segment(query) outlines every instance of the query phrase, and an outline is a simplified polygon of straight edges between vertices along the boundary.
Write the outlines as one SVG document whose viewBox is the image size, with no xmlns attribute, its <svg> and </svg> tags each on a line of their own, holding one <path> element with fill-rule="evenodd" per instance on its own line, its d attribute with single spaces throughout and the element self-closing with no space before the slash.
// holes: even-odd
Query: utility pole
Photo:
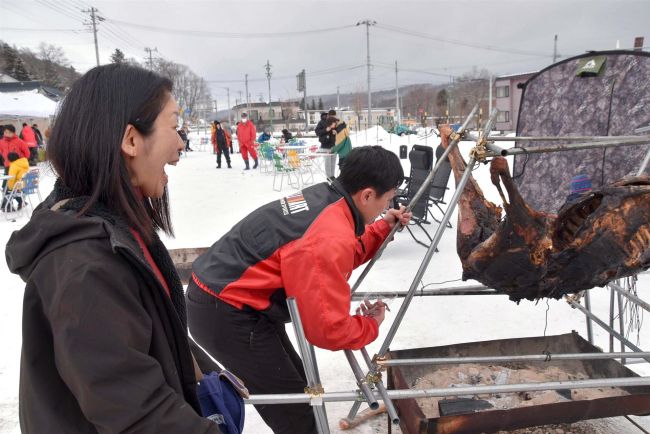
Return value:
<svg viewBox="0 0 650 434">
<path fill-rule="evenodd" d="M 306 73 L 304 68 L 296 77 L 297 79 L 297 92 L 303 91 L 303 108 L 305 116 L 305 132 L 309 131 L 308 130 L 309 120 L 309 116 L 307 108 L 307 102 L 306 95 L 307 97 L 306 88 Z"/>
<path fill-rule="evenodd" d="M 152 48 L 146 47 L 145 46 L 144 51 L 148 53 L 148 65 L 150 70 L 153 70 L 153 63 L 152 52 L 156 52 L 158 51 L 157 48 Z"/>
<path fill-rule="evenodd" d="M 248 87 L 248 74 L 245 74 L 245 82 L 246 100 L 247 113 L 250 117 L 250 105 Z"/>
<path fill-rule="evenodd" d="M 96 15 L 97 9 L 92 7 L 88 10 L 81 11 L 85 13 L 90 13 L 91 17 L 91 21 L 94 37 L 94 41 L 96 57 L 96 65 L 98 66 L 100 65 L 99 58 L 98 46 L 97 33 L 97 21 L 104 21 L 103 17 Z"/>
<path fill-rule="evenodd" d="M 557 46 L 558 34 L 554 35 L 554 44 L 553 59 L 553 63 L 556 63 L 556 60 L 558 56 L 557 53 Z"/>
<path fill-rule="evenodd" d="M 399 99 L 399 93 L 398 74 L 398 70 L 397 61 L 395 61 L 395 79 L 396 101 L 395 105 L 396 107 L 396 116 L 397 124 L 401 124 L 401 113 Z"/>
<path fill-rule="evenodd" d="M 371 114 L 372 105 L 371 98 L 371 75 L 370 54 L 370 50 L 369 27 L 372 25 L 376 25 L 376 21 L 366 19 L 366 20 L 358 22 L 356 25 L 358 26 L 362 24 L 366 25 L 367 51 L 367 79 L 368 95 L 367 128 L 370 128 Z"/>
<path fill-rule="evenodd" d="M 488 115 L 490 115 L 492 110 L 493 105 L 492 104 L 492 100 L 493 94 L 492 96 L 493 90 L 492 92 L 493 84 L 493 78 L 492 74 L 490 74 L 489 79 L 488 102 Z"/>
<path fill-rule="evenodd" d="M 337 109 L 341 108 L 340 107 L 340 101 L 339 86 L 337 86 Z"/>
<path fill-rule="evenodd" d="M 271 66 L 268 59 L 267 58 L 267 62 L 265 66 L 267 79 L 268 83 L 269 106 L 269 121 L 272 126 L 272 112 L 271 85 Z"/>
<path fill-rule="evenodd" d="M 230 102 L 230 98 L 229 87 L 224 88 L 227 90 L 227 95 L 228 113 L 228 118 L 229 126 L 232 126 L 232 121 L 231 116 L 232 112 Z"/>
</svg>

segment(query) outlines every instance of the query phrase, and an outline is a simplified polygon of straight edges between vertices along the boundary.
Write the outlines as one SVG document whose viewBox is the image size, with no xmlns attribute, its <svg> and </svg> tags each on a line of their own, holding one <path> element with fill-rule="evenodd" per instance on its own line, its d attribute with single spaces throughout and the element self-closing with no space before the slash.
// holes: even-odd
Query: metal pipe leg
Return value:
<svg viewBox="0 0 650 434">
<path fill-rule="evenodd" d="M 400 420 L 394 405 L 392 401 L 388 396 L 387 390 L 380 378 L 380 380 L 374 384 L 375 385 L 385 405 L 387 413 L 391 422 L 396 425 L 399 424 Z M 367 365 L 371 372 L 376 373 L 377 371 L 373 371 L 374 367 L 371 359 L 365 347 L 360 350 L 363 357 Z"/>
<path fill-rule="evenodd" d="M 315 354 L 313 348 L 306 338 L 295 298 L 289 296 L 287 303 L 291 319 L 293 325 L 307 380 L 308 386 L 312 393 L 311 404 L 315 415 L 316 425 L 319 434 L 330 434 L 324 403 L 322 400 L 322 395 L 323 391 L 320 383 L 318 371 L 316 364 Z"/>
<path fill-rule="evenodd" d="M 376 409 L 380 406 L 376 399 L 367 382 L 366 378 L 353 353 L 352 350 L 344 350 L 345 355 L 351 367 L 359 387 L 371 409 Z"/>
</svg>

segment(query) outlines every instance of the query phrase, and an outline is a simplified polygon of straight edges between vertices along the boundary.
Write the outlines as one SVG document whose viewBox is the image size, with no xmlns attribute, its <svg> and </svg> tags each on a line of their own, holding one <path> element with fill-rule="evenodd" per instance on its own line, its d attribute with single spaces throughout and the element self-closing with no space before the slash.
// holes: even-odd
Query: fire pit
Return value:
<svg viewBox="0 0 650 434">
<path fill-rule="evenodd" d="M 400 415 L 400 424 L 404 433 L 466 433 L 493 432 L 546 424 L 575 422 L 580 420 L 634 414 L 638 415 L 650 413 L 650 386 L 628 388 L 612 387 L 479 395 L 465 395 L 442 398 L 403 399 L 394 401 Z M 629 377 L 638 375 L 614 360 L 552 360 L 552 353 L 594 353 L 602 352 L 574 332 L 563 335 L 478 342 L 439 347 L 411 349 L 389 352 L 390 359 L 520 355 L 551 353 L 550 361 L 534 362 L 516 362 L 484 364 L 455 364 L 388 367 L 389 387 L 397 389 L 421 389 L 544 382 Z"/>
</svg>

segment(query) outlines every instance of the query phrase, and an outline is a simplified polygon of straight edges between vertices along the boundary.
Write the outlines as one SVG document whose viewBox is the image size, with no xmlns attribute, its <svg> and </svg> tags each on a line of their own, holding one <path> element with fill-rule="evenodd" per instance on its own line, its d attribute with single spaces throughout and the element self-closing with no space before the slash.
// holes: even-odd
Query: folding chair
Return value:
<svg viewBox="0 0 650 434">
<path fill-rule="evenodd" d="M 281 191 L 284 177 L 286 175 L 288 178 L 289 185 L 296 189 L 300 189 L 300 180 L 297 173 L 295 169 L 285 163 L 282 156 L 275 151 L 273 155 L 274 163 L 274 170 L 273 189 L 276 191 Z M 276 189 L 276 180 L 278 175 L 280 175 L 280 184 L 279 189 Z M 296 182 L 295 185 L 292 181 L 292 174 L 296 176 Z"/>
<path fill-rule="evenodd" d="M 6 186 L 3 194 L 1 206 L 6 220 L 14 220 L 16 216 L 22 215 L 26 207 L 26 203 L 23 190 L 24 188 L 24 180 L 19 180 L 14 183 L 13 188 L 9 190 Z M 20 200 L 20 206 L 17 210 L 14 206 L 14 199 Z"/>
<path fill-rule="evenodd" d="M 31 196 L 36 195 L 38 199 L 39 204 L 42 200 L 41 194 L 39 188 L 40 172 L 38 168 L 34 168 L 29 171 L 25 174 L 21 180 L 23 184 L 22 192 L 22 196 L 24 201 L 26 200 L 29 205 L 31 212 L 33 212 L 34 206 Z"/>
<path fill-rule="evenodd" d="M 399 190 L 395 198 L 395 207 L 400 202 L 411 203 L 416 194 L 431 171 L 433 164 L 433 148 L 426 146 L 414 145 L 409 155 L 409 160 L 411 164 L 410 176 L 406 180 L 407 184 L 405 189 Z M 412 215 L 411 222 L 407 229 L 416 242 L 428 248 L 430 246 L 417 238 L 411 229 L 410 225 L 416 225 L 420 227 L 431 243 L 432 239 L 428 232 L 423 225 L 431 223 L 426 219 L 430 213 L 429 208 L 431 204 L 430 195 L 425 192 L 412 208 Z"/>
<path fill-rule="evenodd" d="M 452 169 L 451 168 L 451 164 L 447 158 L 440 166 L 434 175 L 431 186 L 429 197 L 431 204 L 436 206 L 444 216 L 445 210 L 439 205 L 447 205 L 444 201 L 444 197 L 447 187 Z M 444 152 L 445 149 L 440 144 L 436 149 L 436 161 L 438 161 Z M 441 223 L 441 220 L 437 220 L 429 208 L 429 212 L 434 221 Z M 449 228 L 453 228 L 449 220 L 446 225 Z"/>
<path fill-rule="evenodd" d="M 303 186 L 306 185 L 312 184 L 314 181 L 313 173 L 311 169 L 311 161 L 303 159 L 300 155 L 297 150 L 287 150 L 287 161 L 290 167 L 296 169 L 300 177 L 300 181 Z M 309 174 L 306 181 L 303 175 L 307 174 L 308 172 Z"/>
</svg>

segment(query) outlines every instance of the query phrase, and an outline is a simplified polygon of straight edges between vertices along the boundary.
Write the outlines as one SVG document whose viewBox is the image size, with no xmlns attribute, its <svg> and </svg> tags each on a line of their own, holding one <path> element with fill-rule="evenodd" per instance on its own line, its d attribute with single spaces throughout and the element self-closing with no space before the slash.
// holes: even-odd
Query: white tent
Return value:
<svg viewBox="0 0 650 434">
<path fill-rule="evenodd" d="M 48 118 L 54 115 L 56 109 L 57 103 L 41 94 L 36 89 L 31 91 L 11 92 L 0 92 L 0 118 L 5 117 L 21 117 Z"/>
</svg>

